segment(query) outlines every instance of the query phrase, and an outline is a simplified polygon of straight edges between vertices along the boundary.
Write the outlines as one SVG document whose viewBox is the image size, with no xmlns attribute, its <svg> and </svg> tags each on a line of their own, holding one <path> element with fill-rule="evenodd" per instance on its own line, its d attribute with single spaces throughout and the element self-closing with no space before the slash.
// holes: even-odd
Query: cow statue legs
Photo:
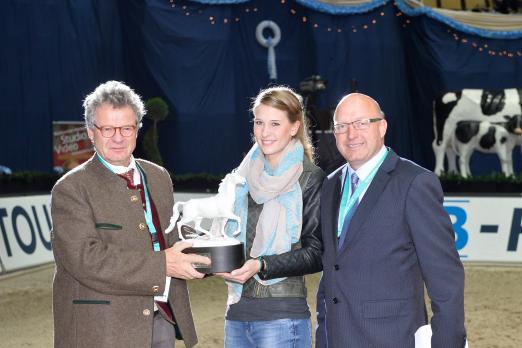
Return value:
<svg viewBox="0 0 522 348">
<path fill-rule="evenodd" d="M 444 160 L 446 152 L 446 146 L 442 144 L 438 145 L 437 144 L 437 140 L 435 139 L 432 144 L 432 146 L 435 156 L 435 167 L 434 171 L 437 176 L 441 176 L 444 171 Z"/>
<path fill-rule="evenodd" d="M 453 147 L 454 131 L 456 125 L 450 120 L 444 124 L 443 131 L 443 135 L 440 140 L 440 144 L 437 144 L 437 138 L 433 141 L 432 146 L 435 156 L 435 167 L 434 171 L 437 176 L 441 175 L 445 172 L 444 168 L 444 164 L 445 156 L 448 155 L 448 172 L 457 172 L 455 163 L 456 163 L 455 153 L 452 148 Z"/>
<path fill-rule="evenodd" d="M 460 175 L 465 178 L 466 178 L 471 175 L 471 171 L 469 166 L 469 162 L 472 154 L 474 151 L 474 144 L 466 144 L 466 145 L 459 147 L 458 154 L 459 152 L 459 165 Z"/>
<path fill-rule="evenodd" d="M 469 163 L 471 156 L 475 150 L 485 153 L 493 153 L 497 155 L 500 161 L 502 171 L 504 175 L 508 176 L 513 175 L 512 152 L 515 145 L 515 140 L 512 135 L 502 126 L 493 124 L 487 121 L 483 121 L 479 123 L 474 121 L 467 121 L 458 125 L 456 134 L 460 134 L 461 138 L 457 135 L 452 139 L 455 150 L 459 157 L 459 167 L 461 176 L 466 177 L 471 175 Z M 472 136 L 466 137 L 464 142 L 462 135 L 464 131 L 469 131 L 471 128 Z"/>
</svg>

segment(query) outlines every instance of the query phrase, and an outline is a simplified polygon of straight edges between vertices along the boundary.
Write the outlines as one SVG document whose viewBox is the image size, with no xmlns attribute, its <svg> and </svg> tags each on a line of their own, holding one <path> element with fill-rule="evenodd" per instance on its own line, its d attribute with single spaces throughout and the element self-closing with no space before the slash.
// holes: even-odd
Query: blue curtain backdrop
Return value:
<svg viewBox="0 0 522 348">
<path fill-rule="evenodd" d="M 82 120 L 82 111 L 81 104 L 86 92 L 94 88 L 102 81 L 109 79 L 122 79 L 122 61 L 121 30 L 119 22 L 120 12 L 116 4 L 110 1 L 56 1 L 10 0 L 2 2 L 0 12 L 0 113 L 2 121 L 0 132 L 0 164 L 10 167 L 14 170 L 33 170 L 52 171 L 52 120 Z"/>
<path fill-rule="evenodd" d="M 0 163 L 16 170 L 52 170 L 51 121 L 56 120 L 82 120 L 81 104 L 84 97 L 100 83 L 113 78 L 126 82 L 145 98 L 160 96 L 168 102 L 172 114 L 159 125 L 160 149 L 167 168 L 177 174 L 193 172 L 225 173 L 235 167 L 252 144 L 249 108 L 250 100 L 262 88 L 274 82 L 298 88 L 300 81 L 313 74 L 319 74 L 328 81 L 327 89 L 319 93 L 316 102 L 318 109 L 333 108 L 341 96 L 349 92 L 355 78 L 358 91 L 371 95 L 379 101 L 389 120 L 386 142 L 400 154 L 432 170 L 434 161 L 431 143 L 433 138 L 432 99 L 445 91 L 466 88 L 493 89 L 522 86 L 522 39 L 515 37 L 491 39 L 449 25 L 426 15 L 406 14 L 391 2 L 375 2 L 343 14 L 333 14 L 304 0 L 256 0 L 227 4 L 205 4 L 200 2 L 177 0 L 44 0 L 40 1 L 8 0 L 2 4 L 0 15 L 0 112 L 4 125 L 0 139 Z M 271 82 L 267 69 L 267 50 L 255 40 L 255 27 L 263 20 L 273 20 L 281 28 L 282 39 L 275 49 L 278 79 Z M 472 165 L 473 172 L 484 173 L 500 168 L 494 155 L 479 159 L 474 155 Z M 141 143 L 136 153 L 141 154 Z"/>
</svg>

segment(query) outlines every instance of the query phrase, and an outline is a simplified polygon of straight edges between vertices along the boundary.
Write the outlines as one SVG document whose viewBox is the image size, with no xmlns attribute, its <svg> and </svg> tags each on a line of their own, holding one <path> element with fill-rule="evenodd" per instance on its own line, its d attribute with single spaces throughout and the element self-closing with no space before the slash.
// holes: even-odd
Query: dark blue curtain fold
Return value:
<svg viewBox="0 0 522 348">
<path fill-rule="evenodd" d="M 125 81 L 145 98 L 160 96 L 168 102 L 171 113 L 159 126 L 160 149 L 166 167 L 178 175 L 193 172 L 225 173 L 236 167 L 252 143 L 249 107 L 251 99 L 261 89 L 275 82 L 298 88 L 300 81 L 313 74 L 319 74 L 328 81 L 326 90 L 318 93 L 315 102 L 317 110 L 328 110 L 356 85 L 358 91 L 372 95 L 379 101 L 389 120 L 386 142 L 401 155 L 409 158 L 428 168 L 433 169 L 433 151 L 432 100 L 444 91 L 465 88 L 493 89 L 522 86 L 522 58 L 516 52 L 522 50 L 522 39 L 486 39 L 461 33 L 427 16 L 407 17 L 391 2 L 365 13 L 336 15 L 319 12 L 296 1 L 256 0 L 235 4 L 211 5 L 185 0 L 52 0 L 38 1 L 6 0 L 0 12 L 0 112 L 7 127 L 0 138 L 0 163 L 13 169 L 52 170 L 51 121 L 56 120 L 82 120 L 82 99 L 101 82 L 111 79 Z M 267 50 L 258 43 L 255 36 L 255 28 L 262 20 L 272 20 L 281 28 L 282 38 L 276 47 L 277 81 L 269 80 L 267 66 Z M 499 167 L 495 158 L 479 161 L 473 156 L 479 171 L 486 172 Z M 484 43 L 492 50 L 515 52 L 513 57 L 493 56 L 476 48 Z M 151 125 L 146 119 L 144 131 Z M 137 153 L 142 154 L 140 143 Z"/>
<path fill-rule="evenodd" d="M 109 79 L 122 79 L 122 53 L 119 11 L 116 3 L 109 1 L 72 1 L 56 0 L 36 1 L 9 0 L 2 2 L 0 14 L 0 105 L 0 113 L 4 125 L 0 139 L 0 163 L 16 170 L 35 170 L 50 171 L 52 167 L 52 120 L 82 120 L 82 101 L 86 94 L 102 81 Z"/>
</svg>

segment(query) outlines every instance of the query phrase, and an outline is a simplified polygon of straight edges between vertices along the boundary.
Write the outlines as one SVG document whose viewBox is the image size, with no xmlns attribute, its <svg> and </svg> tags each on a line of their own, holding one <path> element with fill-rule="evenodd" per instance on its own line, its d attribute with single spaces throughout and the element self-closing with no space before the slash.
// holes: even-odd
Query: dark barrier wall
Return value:
<svg viewBox="0 0 522 348">
<path fill-rule="evenodd" d="M 255 27 L 263 20 L 272 20 L 281 27 L 282 37 L 276 48 L 277 82 L 297 88 L 301 80 L 312 74 L 319 74 L 328 80 L 327 90 L 318 93 L 317 108 L 325 110 L 334 106 L 340 97 L 351 90 L 353 80 L 357 80 L 357 90 L 375 96 L 390 120 L 386 142 L 400 154 L 432 169 L 434 161 L 431 145 L 433 137 L 431 100 L 444 91 L 466 87 L 492 89 L 522 86 L 522 57 L 515 52 L 522 50 L 522 39 L 489 39 L 457 33 L 451 28 L 425 16 L 411 17 L 404 14 L 391 2 L 365 13 L 338 15 L 329 14 L 306 7 L 295 1 L 258 0 L 226 5 L 208 5 L 182 0 L 128 0 L 112 1 L 90 0 L 53 0 L 37 1 L 9 0 L 2 3 L 0 14 L 0 113 L 3 123 L 0 145 L 0 163 L 16 170 L 52 170 L 51 121 L 56 120 L 82 120 L 81 100 L 100 83 L 110 79 L 123 80 L 145 98 L 160 96 L 169 103 L 171 113 L 168 119 L 160 124 L 160 148 L 167 168 L 178 174 L 193 172 L 224 173 L 236 166 L 251 144 L 249 105 L 251 97 L 271 82 L 267 70 L 267 50 L 256 42 Z M 499 168 L 496 158 L 491 156 L 481 163 L 472 162 L 472 170 L 485 172 Z M 516 53 L 513 57 L 494 55 L 478 51 L 477 46 L 484 45 Z"/>
</svg>

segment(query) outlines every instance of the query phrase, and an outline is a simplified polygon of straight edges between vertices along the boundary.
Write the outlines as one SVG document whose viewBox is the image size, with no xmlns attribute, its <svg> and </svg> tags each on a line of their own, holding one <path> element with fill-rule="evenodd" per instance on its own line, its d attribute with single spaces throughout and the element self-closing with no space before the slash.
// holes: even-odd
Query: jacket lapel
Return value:
<svg viewBox="0 0 522 348">
<path fill-rule="evenodd" d="M 342 177 L 342 171 L 346 164 L 337 170 L 333 175 L 327 188 L 324 193 L 325 198 L 321 197 L 321 204 L 327 204 L 324 211 L 329 213 L 329 215 L 325 220 L 325 230 L 323 233 L 328 233 L 332 243 L 331 247 L 336 253 L 338 249 L 337 242 L 337 226 L 340 204 L 341 197 Z"/>
<path fill-rule="evenodd" d="M 95 154 L 88 162 L 86 166 L 86 170 L 92 173 L 96 176 L 96 181 L 101 187 L 105 187 L 108 189 L 115 189 L 119 192 L 123 192 L 127 190 L 127 186 L 126 182 L 117 175 L 104 166 L 98 159 Z"/>
<path fill-rule="evenodd" d="M 377 204 L 379 198 L 388 183 L 390 179 L 390 174 L 395 168 L 399 158 L 393 150 L 389 149 L 389 153 L 387 157 L 380 167 L 359 204 L 350 222 L 347 233 L 346 239 L 340 251 L 346 250 L 347 245 L 352 244 L 357 238 L 361 232 L 362 228 L 371 215 L 374 208 Z"/>
<path fill-rule="evenodd" d="M 154 201 L 154 204 L 157 212 L 160 225 L 162 233 L 163 234 L 168 225 L 170 221 L 164 218 L 166 216 L 170 216 L 169 211 L 167 211 L 164 203 L 164 199 L 166 192 L 163 192 L 159 189 L 164 186 L 162 186 L 160 181 L 161 177 L 154 175 L 148 175 L 147 170 L 143 164 L 143 160 L 139 159 L 136 159 L 136 166 L 140 169 L 143 174 L 143 180 L 147 187 L 148 192 L 150 199 Z M 169 209 L 173 208 L 171 206 Z"/>
</svg>

